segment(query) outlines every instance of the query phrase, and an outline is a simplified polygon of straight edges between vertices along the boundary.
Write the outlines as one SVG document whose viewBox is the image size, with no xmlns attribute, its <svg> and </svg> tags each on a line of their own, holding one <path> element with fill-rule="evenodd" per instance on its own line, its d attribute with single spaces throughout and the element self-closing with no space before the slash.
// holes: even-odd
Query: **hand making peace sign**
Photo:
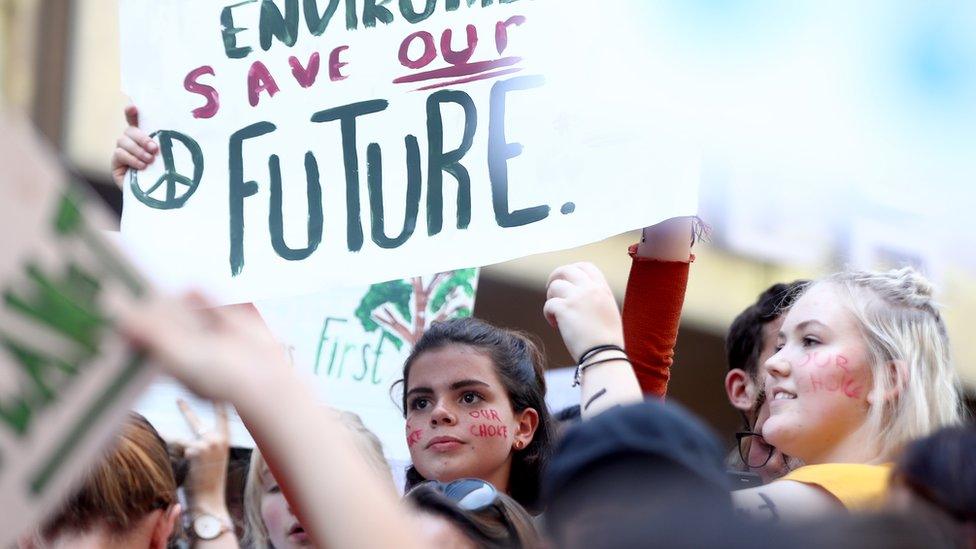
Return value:
<svg viewBox="0 0 976 549">
<path fill-rule="evenodd" d="M 185 485 L 190 502 L 189 506 L 191 514 L 206 513 L 218 517 L 228 516 L 225 497 L 226 479 L 229 456 L 229 423 L 226 405 L 222 403 L 214 403 L 216 421 L 213 429 L 208 429 L 202 422 L 186 401 L 178 398 L 177 405 L 195 437 L 193 441 L 180 441 L 185 448 L 184 455 L 190 465 Z"/>
</svg>

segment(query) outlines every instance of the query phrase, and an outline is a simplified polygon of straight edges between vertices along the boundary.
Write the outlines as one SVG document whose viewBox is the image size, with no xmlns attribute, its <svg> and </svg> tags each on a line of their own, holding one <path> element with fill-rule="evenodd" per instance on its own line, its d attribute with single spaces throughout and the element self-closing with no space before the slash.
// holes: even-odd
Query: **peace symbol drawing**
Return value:
<svg viewBox="0 0 976 549">
<path fill-rule="evenodd" d="M 136 170 L 129 170 L 129 185 L 134 196 L 142 203 L 152 208 L 165 210 L 181 208 L 198 188 L 204 170 L 204 160 L 200 146 L 195 140 L 179 132 L 168 130 L 161 130 L 150 134 L 150 137 L 158 137 L 159 146 L 164 166 L 164 173 L 148 188 L 144 190 L 139 186 L 138 174 Z M 176 170 L 173 152 L 173 139 L 182 144 L 187 150 L 193 163 L 193 175 L 191 179 Z"/>
</svg>

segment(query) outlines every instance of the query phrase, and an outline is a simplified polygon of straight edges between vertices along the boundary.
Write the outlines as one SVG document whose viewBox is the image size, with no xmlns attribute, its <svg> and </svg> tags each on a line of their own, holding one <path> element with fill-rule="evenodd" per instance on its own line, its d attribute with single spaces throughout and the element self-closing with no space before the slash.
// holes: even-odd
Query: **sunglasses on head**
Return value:
<svg viewBox="0 0 976 549">
<path fill-rule="evenodd" d="M 493 485 L 481 479 L 465 478 L 446 483 L 434 481 L 428 483 L 455 503 L 462 509 L 468 511 L 480 511 L 493 505 L 499 500 L 499 493 Z"/>
</svg>

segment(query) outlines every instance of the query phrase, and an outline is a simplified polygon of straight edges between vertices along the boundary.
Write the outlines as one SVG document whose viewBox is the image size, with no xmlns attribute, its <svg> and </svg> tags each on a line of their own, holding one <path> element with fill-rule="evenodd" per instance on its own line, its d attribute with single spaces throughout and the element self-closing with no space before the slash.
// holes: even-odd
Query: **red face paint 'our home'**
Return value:
<svg viewBox="0 0 976 549">
<path fill-rule="evenodd" d="M 809 365 L 822 369 L 834 366 L 838 370 L 830 370 L 820 373 L 810 373 L 809 378 L 809 389 L 813 392 L 819 391 L 836 392 L 842 393 L 849 398 L 860 398 L 862 386 L 852 375 L 848 365 L 849 361 L 845 356 L 838 354 L 815 352 L 807 353 L 797 366 L 801 367 Z"/>
<path fill-rule="evenodd" d="M 832 392 L 838 392 L 842 393 L 849 398 L 860 398 L 861 385 L 851 377 L 846 375 L 841 377 L 833 376 L 823 377 L 811 374 L 810 377 L 810 388 L 811 392 L 823 391 Z"/>
<path fill-rule="evenodd" d="M 857 441 L 863 434 L 862 429 L 867 423 L 872 403 L 869 398 L 872 385 L 872 357 L 857 320 L 847 305 L 847 297 L 829 283 L 815 284 L 796 301 L 784 318 L 778 338 L 778 351 L 764 363 L 765 389 L 769 404 L 770 416 L 763 426 L 762 433 L 766 440 L 775 447 L 810 464 L 859 458 L 848 453 L 850 448 L 864 448 Z"/>
</svg>

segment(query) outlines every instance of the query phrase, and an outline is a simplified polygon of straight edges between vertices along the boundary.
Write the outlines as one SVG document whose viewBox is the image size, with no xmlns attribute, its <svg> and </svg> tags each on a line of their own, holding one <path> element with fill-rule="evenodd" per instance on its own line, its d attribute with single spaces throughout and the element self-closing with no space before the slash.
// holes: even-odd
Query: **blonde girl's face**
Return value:
<svg viewBox="0 0 976 549">
<path fill-rule="evenodd" d="M 778 339 L 778 351 L 764 363 L 766 401 L 769 407 L 769 417 L 762 426 L 762 434 L 768 442 L 786 454 L 798 457 L 808 464 L 845 460 L 844 451 L 856 446 L 852 440 L 868 419 L 870 391 L 872 387 L 871 358 L 855 317 L 843 304 L 843 300 L 834 285 L 819 283 L 812 286 L 792 307 L 785 318 Z"/>
<path fill-rule="evenodd" d="M 276 549 L 286 549 L 312 546 L 310 539 L 294 515 L 277 482 L 265 466 L 260 474 L 262 492 L 260 509 L 262 520 L 266 528 L 269 540 Z"/>
</svg>

